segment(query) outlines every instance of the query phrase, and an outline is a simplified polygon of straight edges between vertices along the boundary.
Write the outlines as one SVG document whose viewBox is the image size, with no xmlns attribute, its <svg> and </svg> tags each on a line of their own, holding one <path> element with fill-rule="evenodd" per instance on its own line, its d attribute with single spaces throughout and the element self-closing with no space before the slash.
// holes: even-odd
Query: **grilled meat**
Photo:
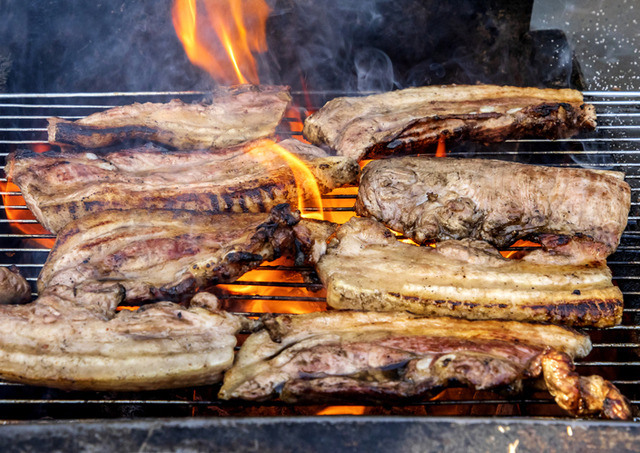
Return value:
<svg viewBox="0 0 640 453">
<path fill-rule="evenodd" d="M 500 142 L 507 139 L 533 135 L 548 138 L 569 137 L 583 130 L 593 130 L 596 125 L 595 109 L 592 105 L 584 104 L 582 94 L 578 91 L 566 89 L 562 90 L 483 85 L 463 86 L 452 85 L 411 88 L 363 97 L 343 97 L 334 99 L 305 120 L 303 134 L 311 143 L 329 146 L 339 154 L 359 160 L 402 152 L 423 152 L 427 146 L 437 143 L 440 138 L 485 142 Z"/>
<path fill-rule="evenodd" d="M 576 265 L 541 264 L 503 258 L 498 251 L 486 242 L 466 240 L 458 241 L 452 240 L 439 243 L 436 248 L 415 246 L 397 241 L 383 225 L 371 218 L 352 218 L 337 231 L 336 239 L 317 265 L 319 275 L 327 289 L 327 304 L 333 308 L 384 311 L 408 311 L 416 314 L 461 317 L 471 319 L 502 319 L 549 322 L 578 326 L 608 327 L 620 323 L 623 309 L 622 293 L 612 282 L 611 272 L 604 262 Z"/>
<path fill-rule="evenodd" d="M 355 210 L 359 215 L 375 217 L 393 230 L 399 231 L 419 243 L 434 240 L 470 238 L 483 240 L 500 247 L 509 245 L 518 239 L 533 235 L 548 234 L 542 238 L 547 247 L 563 253 L 559 246 L 566 246 L 566 240 L 554 240 L 554 236 L 577 236 L 582 238 L 572 243 L 573 250 L 563 250 L 579 260 L 602 260 L 615 251 L 626 225 L 630 204 L 630 187 L 623 179 L 623 173 L 572 168 L 553 168 L 492 160 L 441 158 L 416 156 L 373 161 L 363 171 Z"/>
<path fill-rule="evenodd" d="M 87 148 L 99 148 L 130 140 L 149 141 L 173 147 L 180 150 L 224 148 L 260 138 L 273 136 L 291 100 L 287 87 L 271 86 L 254 86 L 244 85 L 230 88 L 220 88 L 216 90 L 210 103 L 188 104 L 175 100 L 165 104 L 159 103 L 135 104 L 117 107 L 97 113 L 76 121 L 68 121 L 58 118 L 49 119 L 49 142 L 62 146 L 72 145 Z"/>
<path fill-rule="evenodd" d="M 602 413 L 603 417 L 610 419 L 626 420 L 632 417 L 629 403 L 614 385 L 597 375 L 583 377 L 578 375 L 574 370 L 574 364 L 568 356 L 558 351 L 551 350 L 545 352 L 541 358 L 541 365 L 546 386 L 560 407 L 575 415 L 582 416 Z"/>
<path fill-rule="evenodd" d="M 124 300 L 131 301 L 182 299 L 194 293 L 196 289 L 220 283 L 231 282 L 263 262 L 275 259 L 294 248 L 294 235 L 292 227 L 300 220 L 299 211 L 291 212 L 288 205 L 279 205 L 269 214 L 210 215 L 189 211 L 147 210 L 105 211 L 82 218 L 67 225 L 59 234 L 38 279 L 38 290 L 41 295 L 48 287 L 59 285 L 74 287 L 86 282 L 118 282 L 125 290 Z"/>
<path fill-rule="evenodd" d="M 31 287 L 15 266 L 10 267 L 0 267 L 0 304 L 16 304 L 28 302 L 31 298 Z"/>
<path fill-rule="evenodd" d="M 50 287 L 34 302 L 26 305 L 0 306 L 0 377 L 11 381 L 74 390 L 146 390 L 212 384 L 220 380 L 223 372 L 234 363 L 235 334 L 242 329 L 253 328 L 250 321 L 228 313 L 202 308 L 205 296 L 199 295 L 199 302 L 188 308 L 169 302 L 159 302 L 145 306 L 134 312 L 127 310 L 116 312 L 116 307 L 123 301 L 124 291 L 119 284 L 111 282 L 99 283 L 91 282 L 72 287 L 59 285 Z"/>
<path fill-rule="evenodd" d="M 138 208 L 151 209 L 185 209 L 214 214 L 226 212 L 265 212 L 280 203 L 289 202 L 297 205 L 299 193 L 304 199 L 312 196 L 314 187 L 326 193 L 341 185 L 357 183 L 360 169 L 354 160 L 341 157 L 318 157 L 319 149 L 295 140 L 288 140 L 276 145 L 269 140 L 261 140 L 238 147 L 221 150 L 195 151 L 169 151 L 150 145 L 130 149 L 95 152 L 50 152 L 39 154 L 28 151 L 18 151 L 8 156 L 8 174 L 21 190 L 27 205 L 41 223 L 50 231 L 57 232 L 70 221 L 95 212 Z M 299 164 L 291 163 L 287 157 L 287 151 L 299 157 Z M 307 174 L 308 170 L 315 176 L 317 183 Z"/>
<path fill-rule="evenodd" d="M 562 358 L 584 357 L 592 349 L 588 336 L 560 326 L 531 324 L 503 321 L 469 321 L 450 318 L 421 318 L 405 313 L 334 312 L 268 317 L 263 319 L 265 329 L 251 335 L 241 347 L 234 365 L 226 374 L 219 396 L 224 399 L 239 398 L 260 401 L 276 396 L 287 402 L 334 402 L 359 400 L 385 402 L 426 397 L 435 389 L 454 382 L 480 389 L 504 386 L 519 387 L 523 379 L 538 377 L 542 371 L 541 360 L 554 360 L 550 352 L 561 354 Z M 617 413 L 604 411 L 604 415 L 613 418 L 619 413 L 623 416 L 627 413 L 622 409 Z M 573 406 L 561 406 L 576 415 L 581 414 Z M 622 397 L 618 403 L 626 403 Z"/>
</svg>

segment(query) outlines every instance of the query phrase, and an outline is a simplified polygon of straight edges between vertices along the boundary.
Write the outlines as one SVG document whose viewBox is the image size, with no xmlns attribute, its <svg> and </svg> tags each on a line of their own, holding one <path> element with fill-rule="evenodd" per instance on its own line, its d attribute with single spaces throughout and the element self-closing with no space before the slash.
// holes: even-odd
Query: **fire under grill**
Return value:
<svg viewBox="0 0 640 453">
<path fill-rule="evenodd" d="M 624 172 L 633 192 L 628 225 L 617 252 L 608 259 L 616 283 L 624 293 L 625 305 L 622 325 L 607 329 L 588 329 L 594 348 L 590 355 L 576 364 L 581 375 L 598 374 L 611 381 L 631 400 L 636 422 L 640 419 L 640 274 L 640 200 L 640 92 L 596 91 L 584 93 L 586 101 L 596 105 L 599 122 L 595 132 L 574 138 L 551 141 L 538 139 L 510 140 L 503 144 L 487 146 L 463 144 L 447 150 L 451 156 L 492 158 L 544 165 L 616 170 Z M 216 399 L 218 386 L 147 392 L 68 392 L 0 381 L 0 420 L 74 419 L 138 417 L 261 416 L 335 414 L 346 413 L 368 415 L 490 416 L 567 418 L 547 392 L 532 390 L 512 397 L 497 392 L 452 388 L 444 390 L 431 400 L 403 406 L 290 406 L 276 401 L 264 403 L 228 402 Z M 207 93 L 195 92 L 140 92 L 134 93 L 0 94 L 0 154 L 3 167 L 6 156 L 14 149 L 30 148 L 36 151 L 48 150 L 46 119 L 52 115 L 73 120 L 118 105 L 148 101 L 161 102 L 176 98 L 189 102 L 202 99 Z M 292 313 L 322 310 L 326 307 L 323 288 L 312 269 L 280 260 L 250 272 L 233 284 L 223 285 L 215 290 L 226 309 L 252 316 L 265 312 Z M 8 182 L 3 170 L 0 180 L 3 203 L 0 212 L 0 266 L 17 266 L 35 290 L 35 282 L 55 238 L 42 228 L 28 210 L 17 187 Z M 354 213 L 355 189 L 342 189 L 323 196 L 328 220 L 343 222 Z M 301 138 L 302 121 L 313 108 L 292 108 L 278 131 L 279 136 Z M 323 99 L 346 94 L 337 92 L 307 93 L 294 93 L 294 105 L 308 105 L 309 98 Z M 509 247 L 504 251 L 518 251 L 519 247 Z"/>
</svg>

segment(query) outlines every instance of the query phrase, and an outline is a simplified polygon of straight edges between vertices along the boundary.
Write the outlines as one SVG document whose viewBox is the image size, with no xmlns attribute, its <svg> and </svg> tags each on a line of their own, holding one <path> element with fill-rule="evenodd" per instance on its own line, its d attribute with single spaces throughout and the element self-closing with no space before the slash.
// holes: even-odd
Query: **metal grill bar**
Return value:
<svg viewBox="0 0 640 453">
<path fill-rule="evenodd" d="M 595 132 L 582 137 L 551 141 L 534 139 L 511 140 L 497 148 L 493 147 L 471 151 L 456 152 L 457 156 L 498 158 L 502 156 L 550 166 L 569 167 L 581 164 L 587 167 L 625 171 L 633 192 L 632 209 L 629 225 L 618 251 L 609 262 L 626 301 L 623 324 L 609 329 L 585 329 L 592 337 L 594 349 L 591 355 L 577 366 L 592 373 L 594 367 L 616 385 L 624 386 L 623 391 L 637 407 L 640 402 L 640 379 L 635 379 L 640 365 L 640 339 L 635 318 L 640 311 L 640 273 L 634 269 L 640 262 L 636 254 L 640 249 L 640 230 L 636 227 L 640 216 L 640 200 L 635 196 L 640 190 L 640 146 L 640 92 L 616 92 L 594 91 L 583 93 L 587 101 L 596 105 L 601 124 Z M 0 94 L 0 161 L 17 147 L 46 144 L 46 119 L 51 116 L 60 116 L 67 119 L 78 119 L 89 113 L 132 102 L 163 101 L 172 97 L 194 100 L 208 96 L 205 92 L 168 92 Z M 8 412 L 24 406 L 43 407 L 163 406 L 192 408 L 258 406 L 287 407 L 277 401 L 263 403 L 224 402 L 215 398 L 215 389 L 190 389 L 172 392 L 162 392 L 133 397 L 99 393 L 59 392 L 0 381 L 0 406 Z M 55 235 L 18 232 L 14 228 L 38 224 L 33 218 L 8 219 L 1 218 L 0 226 L 0 266 L 15 265 L 25 273 L 29 282 L 34 283 L 50 249 L 31 242 L 40 239 L 52 240 Z M 226 285 L 220 298 L 223 303 L 262 301 L 304 304 L 322 304 L 325 300 L 322 295 L 307 291 L 321 290 L 323 286 L 295 281 L 258 281 L 249 276 L 249 280 Z M 540 414 L 531 408 L 539 405 L 552 406 L 553 400 L 547 395 L 515 399 L 492 396 L 486 399 L 475 399 L 467 394 L 461 397 L 452 396 L 416 404 L 423 406 L 518 406 L 521 415 Z M 323 196 L 327 212 L 350 213 L 354 208 L 338 205 L 355 201 L 355 195 L 338 193 Z M 301 268 L 288 265 L 263 265 L 259 270 L 307 274 L 314 271 L 309 267 Z M 22 200 L 14 198 L 0 205 L 0 211 L 7 209 L 24 214 L 27 209 Z M 353 94 L 342 92 L 312 92 L 311 95 L 336 96 Z M 9 191 L 3 186 L 0 196 L 20 197 L 20 192 Z M 232 291 L 241 286 L 252 288 L 252 294 L 237 294 Z M 263 314 L 249 309 L 240 313 L 255 318 Z M 293 93 L 294 99 L 304 99 L 304 93 Z M 509 247 L 508 250 L 525 250 L 527 247 Z M 7 182 L 5 175 L 0 175 L 0 182 Z M 299 108 L 303 118 L 307 110 Z M 285 126 L 295 120 L 285 119 Z M 300 132 L 292 132 L 291 136 L 300 136 Z"/>
</svg>

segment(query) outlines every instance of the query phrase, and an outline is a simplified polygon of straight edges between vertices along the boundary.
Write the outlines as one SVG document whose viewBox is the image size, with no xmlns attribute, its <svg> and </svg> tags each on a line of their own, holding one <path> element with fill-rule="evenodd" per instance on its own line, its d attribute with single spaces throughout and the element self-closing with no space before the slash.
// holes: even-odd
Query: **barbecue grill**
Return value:
<svg viewBox="0 0 640 453">
<path fill-rule="evenodd" d="M 585 100 L 596 106 L 600 125 L 594 132 L 574 138 L 551 141 L 540 139 L 512 140 L 497 146 L 460 145 L 449 150 L 450 155 L 499 159 L 555 166 L 572 166 L 623 171 L 632 189 L 632 200 L 628 226 L 617 252 L 608 259 L 615 281 L 624 294 L 625 306 L 622 325 L 607 329 L 589 329 L 594 348 L 590 355 L 576 364 L 582 375 L 598 374 L 614 383 L 631 401 L 636 422 L 640 420 L 640 346 L 638 318 L 640 311 L 640 236 L 639 221 L 640 163 L 637 147 L 640 140 L 640 92 L 593 91 L 584 93 Z M 254 403 L 221 401 L 216 398 L 218 386 L 135 393 L 96 392 L 67 392 L 0 381 L 0 419 L 8 420 L 137 418 L 142 417 L 180 417 L 185 419 L 171 423 L 193 429 L 203 423 L 205 432 L 232 422 L 246 428 L 255 424 L 265 429 L 283 429 L 283 424 L 303 424 L 314 433 L 327 429 L 315 418 L 290 419 L 292 415 L 311 416 L 327 410 L 326 406 L 289 406 L 278 402 Z M 505 396 L 495 392 L 453 388 L 442 392 L 433 399 L 405 406 L 359 406 L 355 409 L 336 408 L 337 414 L 356 410 L 361 416 L 332 421 L 332 427 L 341 423 L 367 431 L 382 423 L 402 432 L 415 422 L 431 437 L 439 424 L 456 426 L 456 420 L 463 420 L 475 426 L 487 417 L 509 416 L 506 420 L 491 418 L 492 425 L 512 426 L 515 431 L 530 426 L 557 428 L 556 422 L 580 430 L 585 426 L 595 426 L 602 430 L 612 429 L 609 424 L 599 422 L 594 425 L 569 419 L 546 392 L 531 390 L 517 396 Z M 193 102 L 207 96 L 202 92 L 137 92 L 133 93 L 0 94 L 0 129 L 3 133 L 0 148 L 2 163 L 10 151 L 17 148 L 47 149 L 46 118 L 53 116 L 76 119 L 113 106 L 146 101 L 165 101 L 175 98 Z M 254 317 L 261 312 L 297 312 L 325 309 L 323 285 L 313 283 L 314 269 L 279 261 L 266 264 L 241 279 L 218 290 L 218 295 L 228 309 Z M 19 192 L 7 184 L 6 175 L 2 174 L 3 200 L 0 222 L 0 266 L 17 266 L 33 287 L 54 238 L 41 227 L 26 208 Z M 343 190 L 324 196 L 325 210 L 329 215 L 345 218 L 353 213 L 356 192 Z M 289 113 L 277 133 L 283 138 L 301 138 L 299 122 L 308 112 L 306 107 Z M 115 422 L 91 426 L 93 430 L 118 431 L 123 427 Z M 372 416 L 422 416 L 401 427 L 396 417 Z M 138 420 L 130 429 L 147 429 L 151 426 L 165 426 L 156 420 L 148 426 Z M 293 92 L 295 105 L 303 105 L 305 93 Z M 543 417 L 545 421 L 531 426 L 531 417 Z M 240 415 L 250 418 L 228 421 L 224 418 Z M 451 415 L 460 417 L 454 420 L 431 418 Z M 516 246 L 504 250 L 520 250 Z M 429 420 L 428 429 L 422 425 Z M 634 434 L 637 425 L 631 424 Z"/>
<path fill-rule="evenodd" d="M 5 451 L 104 451 L 220 450 L 225 451 L 420 451 L 545 451 L 549 450 L 634 451 L 640 440 L 640 232 L 640 91 L 619 91 L 613 88 L 637 89 L 632 52 L 613 65 L 614 59 L 621 58 L 615 47 L 637 48 L 633 14 L 625 21 L 611 19 L 598 35 L 592 27 L 591 1 L 582 12 L 568 4 L 563 11 L 556 1 L 535 1 L 532 19 L 530 2 L 490 0 L 464 3 L 518 8 L 523 3 L 524 17 L 513 22 L 515 36 L 528 30 L 530 22 L 540 28 L 562 28 L 570 19 L 577 60 L 582 64 L 590 90 L 584 92 L 585 101 L 596 105 L 599 127 L 593 132 L 565 140 L 511 140 L 499 145 L 459 144 L 447 150 L 450 156 L 503 159 L 535 164 L 623 171 L 632 190 L 630 218 L 617 252 L 607 261 L 626 300 L 622 324 L 608 329 L 587 329 L 593 341 L 593 353 L 576 364 L 581 375 L 598 374 L 611 381 L 631 400 L 634 418 L 630 423 L 573 419 L 560 410 L 547 392 L 530 389 L 518 395 L 458 388 L 446 389 L 430 400 L 406 405 L 368 405 L 344 407 L 312 405 L 286 405 L 278 401 L 258 403 L 217 400 L 218 386 L 146 392 L 70 392 L 0 381 L 0 450 Z M 32 40 L 25 50 L 39 57 L 37 43 L 54 55 L 46 65 L 36 59 L 15 62 L 16 77 L 7 86 L 12 93 L 0 93 L 0 167 L 10 151 L 21 148 L 47 150 L 46 117 L 55 116 L 73 120 L 110 107 L 138 102 L 163 102 L 178 98 L 190 103 L 208 97 L 207 91 L 119 91 L 145 89 L 142 73 L 161 79 L 151 85 L 157 90 L 175 86 L 203 90 L 210 82 L 185 60 L 182 49 L 168 51 L 175 65 L 170 68 L 145 67 L 147 60 L 134 61 L 136 56 L 149 54 L 148 47 L 130 47 L 120 57 L 121 67 L 106 61 L 122 48 L 110 51 L 104 63 L 73 81 L 65 69 L 79 57 L 75 72 L 100 51 L 91 48 L 100 33 L 90 34 L 80 52 L 63 48 L 65 41 L 48 43 L 58 30 L 49 16 L 74 20 L 69 30 L 82 21 L 82 16 L 66 16 L 63 7 L 36 1 L 8 0 L 15 7 L 3 36 L 19 35 L 14 41 Z M 269 262 L 235 282 L 215 290 L 226 308 L 252 317 L 264 312 L 312 311 L 325 309 L 324 291 L 311 267 L 297 267 L 288 261 Z M 17 266 L 35 290 L 35 282 L 55 237 L 42 228 L 27 209 L 18 188 L 9 184 L 3 170 L 0 174 L 0 266 Z M 335 96 L 364 94 L 329 85 L 321 91 L 293 91 L 294 105 L 278 131 L 279 138 L 301 138 L 301 120 Z M 354 213 L 355 190 L 338 190 L 323 197 L 326 214 L 341 222 Z M 175 38 L 169 19 L 144 11 L 146 32 L 154 48 L 168 34 Z M 90 16 L 104 15 L 102 21 L 112 20 L 109 2 L 84 5 Z M 290 6 L 305 5 L 303 1 L 276 0 L 285 12 L 272 18 L 276 25 L 287 19 Z M 132 28 L 138 18 L 116 18 L 120 35 Z M 299 73 L 291 70 L 286 79 L 273 79 L 301 89 Z M 277 57 L 280 68 L 287 68 L 288 49 Z M 56 89 L 41 89 L 42 81 L 55 78 Z M 27 11 L 38 10 L 36 23 L 29 23 Z M 2 83 L 3 45 L 0 41 L 0 90 Z M 120 9 L 139 10 L 133 4 L 123 0 Z M 37 71 L 29 86 L 23 75 Z M 610 14 L 629 5 L 608 6 Z M 68 87 L 97 91 L 71 93 Z M 465 27 L 455 32 L 457 38 L 467 34 Z M 305 33 L 293 31 L 302 44 Z M 359 415 L 320 417 L 330 413 Z M 451 17 L 430 19 L 443 24 Z M 400 20 L 400 29 L 412 29 Z M 158 9 L 170 8 L 168 0 Z M 435 7 L 442 3 L 421 1 Z M 326 0 L 323 5 L 342 3 Z M 443 69 L 436 65 L 433 74 Z M 122 47 L 116 39 L 113 47 Z"/>
</svg>

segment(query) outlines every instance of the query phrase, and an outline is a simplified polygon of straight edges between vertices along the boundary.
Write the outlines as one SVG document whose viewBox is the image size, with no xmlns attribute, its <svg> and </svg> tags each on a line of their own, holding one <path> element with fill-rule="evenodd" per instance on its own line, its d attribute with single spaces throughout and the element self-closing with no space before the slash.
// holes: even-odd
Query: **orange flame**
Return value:
<svg viewBox="0 0 640 453">
<path fill-rule="evenodd" d="M 12 195 L 13 192 L 20 193 L 20 188 L 11 182 L 0 182 L 0 190 L 2 193 L 2 199 L 7 220 L 14 221 L 10 223 L 12 230 L 19 234 L 32 235 L 47 235 L 52 234 L 39 223 L 20 223 L 20 221 L 27 220 L 36 220 L 33 214 L 27 209 L 21 209 L 25 204 L 24 198 L 20 195 Z M 39 245 L 46 248 L 52 248 L 56 238 L 28 238 L 26 243 Z"/>
<path fill-rule="evenodd" d="M 524 240 L 519 240 L 510 246 L 513 247 L 541 247 L 540 243 Z M 500 252 L 504 258 L 508 258 L 515 259 L 519 258 L 523 251 L 519 250 L 511 250 L 509 251 L 502 251 Z M 528 253 L 525 250 L 524 253 Z"/>
<path fill-rule="evenodd" d="M 446 147 L 445 140 L 444 136 L 440 135 L 438 140 L 438 144 L 437 149 L 435 155 L 435 157 L 446 157 Z"/>
<path fill-rule="evenodd" d="M 243 83 L 260 83 L 255 60 L 252 52 L 263 52 L 267 50 L 266 33 L 266 22 L 270 9 L 264 0 L 174 0 L 172 11 L 173 22 L 176 33 L 183 45 L 186 53 L 191 62 L 210 73 L 214 80 L 224 84 Z"/>
<path fill-rule="evenodd" d="M 228 302 L 227 311 L 245 311 L 257 313 L 288 313 L 299 314 L 326 310 L 326 303 L 322 301 L 315 301 L 303 300 L 307 298 L 315 298 L 320 299 L 326 295 L 324 288 L 316 292 L 310 291 L 304 287 L 305 283 L 300 273 L 288 270 L 258 268 L 248 272 L 238 279 L 237 282 L 246 284 L 229 284 L 217 285 L 217 287 L 235 295 L 252 295 L 268 296 L 264 299 L 252 300 L 236 299 Z M 281 258 L 269 263 L 269 266 L 280 266 L 287 267 L 292 266 L 292 262 L 286 258 Z M 261 286 L 261 282 L 276 282 L 286 284 L 281 286 Z M 269 296 L 277 296 L 279 300 L 269 300 Z M 292 300 L 286 300 L 288 296 Z"/>
<path fill-rule="evenodd" d="M 271 161 L 275 158 L 280 158 L 284 160 L 293 172 L 297 189 L 298 203 L 298 208 L 301 212 L 303 218 L 312 218 L 320 220 L 324 220 L 324 215 L 323 202 L 318 184 L 315 177 L 311 171 L 302 160 L 281 146 L 274 142 L 266 140 L 267 145 L 253 148 L 247 152 L 260 161 L 265 162 Z M 306 204 L 307 199 L 310 200 L 317 211 L 308 211 Z"/>
<path fill-rule="evenodd" d="M 316 415 L 361 415 L 365 413 L 366 407 L 364 406 L 329 406 L 324 409 L 319 411 Z"/>
</svg>

